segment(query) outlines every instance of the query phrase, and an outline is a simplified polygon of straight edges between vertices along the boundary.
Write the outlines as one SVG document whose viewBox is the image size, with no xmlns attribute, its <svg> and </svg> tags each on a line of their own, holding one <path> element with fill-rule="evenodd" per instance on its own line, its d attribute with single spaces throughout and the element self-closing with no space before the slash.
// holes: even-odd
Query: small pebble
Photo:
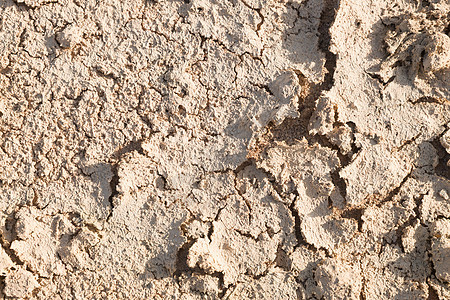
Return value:
<svg viewBox="0 0 450 300">
<path fill-rule="evenodd" d="M 440 196 L 446 200 L 449 200 L 449 196 L 446 190 L 442 189 L 439 193 Z"/>
</svg>

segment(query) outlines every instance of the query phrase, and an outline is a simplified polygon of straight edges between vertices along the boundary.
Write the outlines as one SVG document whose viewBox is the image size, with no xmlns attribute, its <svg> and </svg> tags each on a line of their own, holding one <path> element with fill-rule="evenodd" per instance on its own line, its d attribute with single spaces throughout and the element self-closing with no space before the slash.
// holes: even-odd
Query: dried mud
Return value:
<svg viewBox="0 0 450 300">
<path fill-rule="evenodd" d="M 450 4 L 443 0 L 392 0 L 370 1 L 344 0 L 110 0 L 0 0 L 0 299 L 450 299 Z"/>
</svg>

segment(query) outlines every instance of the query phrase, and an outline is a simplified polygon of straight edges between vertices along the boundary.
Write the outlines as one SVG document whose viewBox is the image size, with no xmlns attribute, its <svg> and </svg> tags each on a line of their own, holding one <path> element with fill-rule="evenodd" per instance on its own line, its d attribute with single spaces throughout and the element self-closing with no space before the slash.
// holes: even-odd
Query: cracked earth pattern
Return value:
<svg viewBox="0 0 450 300">
<path fill-rule="evenodd" d="M 0 298 L 5 299 L 430 299 L 450 299 L 450 3 L 444 0 L 96 0 L 0 0 Z"/>
</svg>

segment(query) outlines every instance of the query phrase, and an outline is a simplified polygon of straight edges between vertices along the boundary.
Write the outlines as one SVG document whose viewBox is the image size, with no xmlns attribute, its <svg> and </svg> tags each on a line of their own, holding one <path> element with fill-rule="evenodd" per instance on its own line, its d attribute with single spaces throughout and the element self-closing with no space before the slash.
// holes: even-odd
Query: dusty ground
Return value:
<svg viewBox="0 0 450 300">
<path fill-rule="evenodd" d="M 399 0 L 107 0 L 0 0 L 0 297 L 11 299 L 450 299 L 450 3 L 446 0 L 415 1 Z"/>
</svg>

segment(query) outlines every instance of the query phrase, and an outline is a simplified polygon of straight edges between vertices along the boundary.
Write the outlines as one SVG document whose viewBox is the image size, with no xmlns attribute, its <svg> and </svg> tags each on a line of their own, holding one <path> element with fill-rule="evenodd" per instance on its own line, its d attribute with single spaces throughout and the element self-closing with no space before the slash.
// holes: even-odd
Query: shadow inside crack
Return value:
<svg viewBox="0 0 450 300">
<path fill-rule="evenodd" d="M 440 137 L 438 137 L 432 141 L 431 142 L 431 143 L 436 150 L 437 151 L 438 159 L 438 163 L 435 168 L 434 170 L 436 174 L 449 180 L 450 180 L 450 155 L 442 145 L 440 141 Z"/>
</svg>

